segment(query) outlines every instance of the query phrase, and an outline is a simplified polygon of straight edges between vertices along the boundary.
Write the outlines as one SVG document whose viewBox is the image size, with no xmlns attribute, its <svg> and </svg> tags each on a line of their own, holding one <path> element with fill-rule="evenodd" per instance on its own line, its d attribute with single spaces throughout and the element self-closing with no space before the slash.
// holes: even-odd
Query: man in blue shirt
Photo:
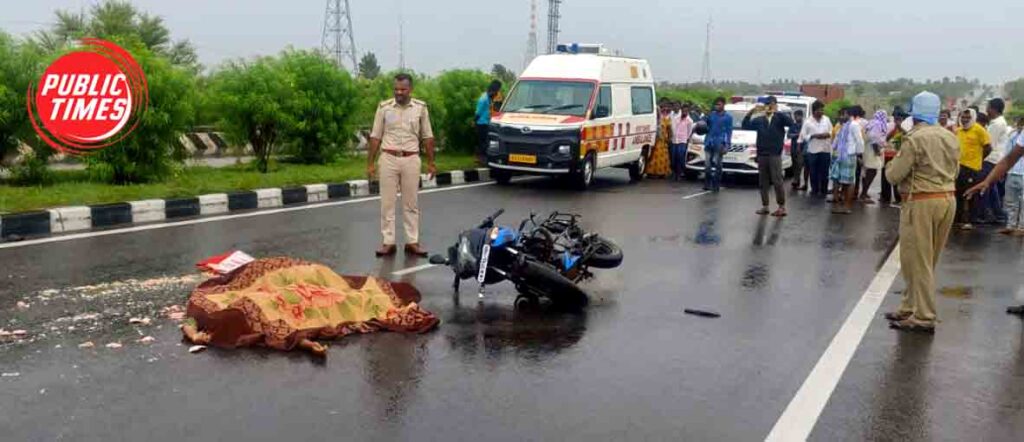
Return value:
<svg viewBox="0 0 1024 442">
<path fill-rule="evenodd" d="M 491 110 L 494 99 L 500 91 L 502 87 L 502 83 L 497 80 L 493 80 L 489 86 L 486 92 L 478 99 L 476 108 L 475 119 L 478 134 L 477 161 L 482 165 L 485 163 L 486 151 L 489 141 L 489 128 L 491 120 Z"/>
<path fill-rule="evenodd" d="M 714 108 L 704 119 L 708 129 L 704 142 L 705 158 L 705 184 L 704 189 L 716 192 L 720 189 L 722 171 L 723 155 L 730 148 L 733 128 L 733 120 L 731 115 L 725 111 L 725 97 L 717 97 L 714 102 Z"/>
</svg>

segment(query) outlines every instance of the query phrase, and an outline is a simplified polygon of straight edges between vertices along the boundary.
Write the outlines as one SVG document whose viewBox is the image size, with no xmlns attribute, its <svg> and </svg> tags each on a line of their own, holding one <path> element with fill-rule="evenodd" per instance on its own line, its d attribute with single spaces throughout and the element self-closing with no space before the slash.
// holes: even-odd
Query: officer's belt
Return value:
<svg viewBox="0 0 1024 442">
<path fill-rule="evenodd" d="M 393 156 L 402 157 L 414 156 L 419 154 L 419 152 L 415 152 L 411 151 L 410 152 L 387 149 L 383 149 L 383 153 L 384 152 Z"/>
<path fill-rule="evenodd" d="M 942 192 L 919 192 L 911 194 L 902 194 L 903 200 L 906 201 L 912 201 L 932 199 L 942 198 L 949 197 L 955 197 L 955 191 L 944 191 Z"/>
</svg>

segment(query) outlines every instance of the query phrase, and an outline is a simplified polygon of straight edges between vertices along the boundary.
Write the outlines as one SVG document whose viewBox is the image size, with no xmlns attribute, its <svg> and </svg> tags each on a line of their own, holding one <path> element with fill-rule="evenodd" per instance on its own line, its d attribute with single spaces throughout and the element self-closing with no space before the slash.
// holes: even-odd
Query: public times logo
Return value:
<svg viewBox="0 0 1024 442">
<path fill-rule="evenodd" d="M 94 152 L 123 140 L 139 123 L 148 106 L 148 89 L 145 75 L 133 57 L 125 50 L 113 43 L 98 39 L 83 39 L 81 48 L 57 59 L 47 68 L 38 82 L 30 85 L 27 94 L 26 105 L 32 125 L 42 140 L 55 149 L 66 153 L 78 155 Z"/>
</svg>

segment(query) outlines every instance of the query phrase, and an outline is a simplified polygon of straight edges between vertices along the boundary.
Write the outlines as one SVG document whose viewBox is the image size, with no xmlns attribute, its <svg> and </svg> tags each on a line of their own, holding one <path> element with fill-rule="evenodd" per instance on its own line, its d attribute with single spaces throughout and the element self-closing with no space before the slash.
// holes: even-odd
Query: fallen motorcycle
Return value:
<svg viewBox="0 0 1024 442">
<path fill-rule="evenodd" d="M 506 281 L 512 282 L 520 293 L 515 306 L 536 305 L 540 298 L 547 298 L 556 306 L 573 308 L 585 306 L 590 298 L 577 284 L 593 277 L 592 269 L 611 269 L 619 266 L 624 258 L 620 247 L 595 233 L 587 233 L 579 223 L 580 215 L 555 212 L 545 219 L 538 219 L 534 213 L 522 222 L 518 229 L 495 225 L 496 220 L 505 210 L 499 210 L 476 227 L 462 232 L 456 243 L 448 249 L 447 256 L 435 255 L 429 260 L 432 264 L 449 266 L 455 274 L 454 289 L 457 294 L 462 280 L 475 278 L 479 284 L 481 297 L 486 286 Z"/>
</svg>

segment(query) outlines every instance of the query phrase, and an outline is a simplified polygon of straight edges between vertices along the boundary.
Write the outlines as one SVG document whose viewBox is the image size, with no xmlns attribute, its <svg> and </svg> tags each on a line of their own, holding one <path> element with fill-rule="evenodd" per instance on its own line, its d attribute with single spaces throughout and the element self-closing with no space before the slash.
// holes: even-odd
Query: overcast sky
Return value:
<svg viewBox="0 0 1024 442">
<path fill-rule="evenodd" d="M 657 78 L 670 81 L 694 81 L 700 77 L 706 21 L 713 15 L 712 74 L 718 80 L 768 81 L 774 78 L 820 79 L 825 81 L 878 80 L 906 77 L 919 79 L 961 75 L 994 83 L 1024 76 L 1024 0 L 989 0 L 978 3 L 946 0 L 856 1 L 852 2 L 791 0 L 734 0 L 727 2 L 668 0 L 564 0 L 561 41 L 600 42 L 634 56 L 649 58 Z M 404 11 L 406 65 L 426 74 L 457 67 L 489 68 L 494 62 L 521 70 L 529 26 L 529 0 L 350 0 L 356 45 L 359 52 L 374 51 L 385 70 L 398 67 L 398 10 Z M 288 45 L 306 49 L 320 46 L 325 0 L 133 0 L 139 8 L 163 16 L 176 38 L 189 38 L 197 47 L 202 63 L 213 66 L 223 59 L 274 53 Z M 52 21 L 54 9 L 87 7 L 96 0 L 0 0 L 0 27 L 16 35 L 31 32 Z M 546 47 L 547 0 L 539 0 L 539 47 Z"/>
</svg>

